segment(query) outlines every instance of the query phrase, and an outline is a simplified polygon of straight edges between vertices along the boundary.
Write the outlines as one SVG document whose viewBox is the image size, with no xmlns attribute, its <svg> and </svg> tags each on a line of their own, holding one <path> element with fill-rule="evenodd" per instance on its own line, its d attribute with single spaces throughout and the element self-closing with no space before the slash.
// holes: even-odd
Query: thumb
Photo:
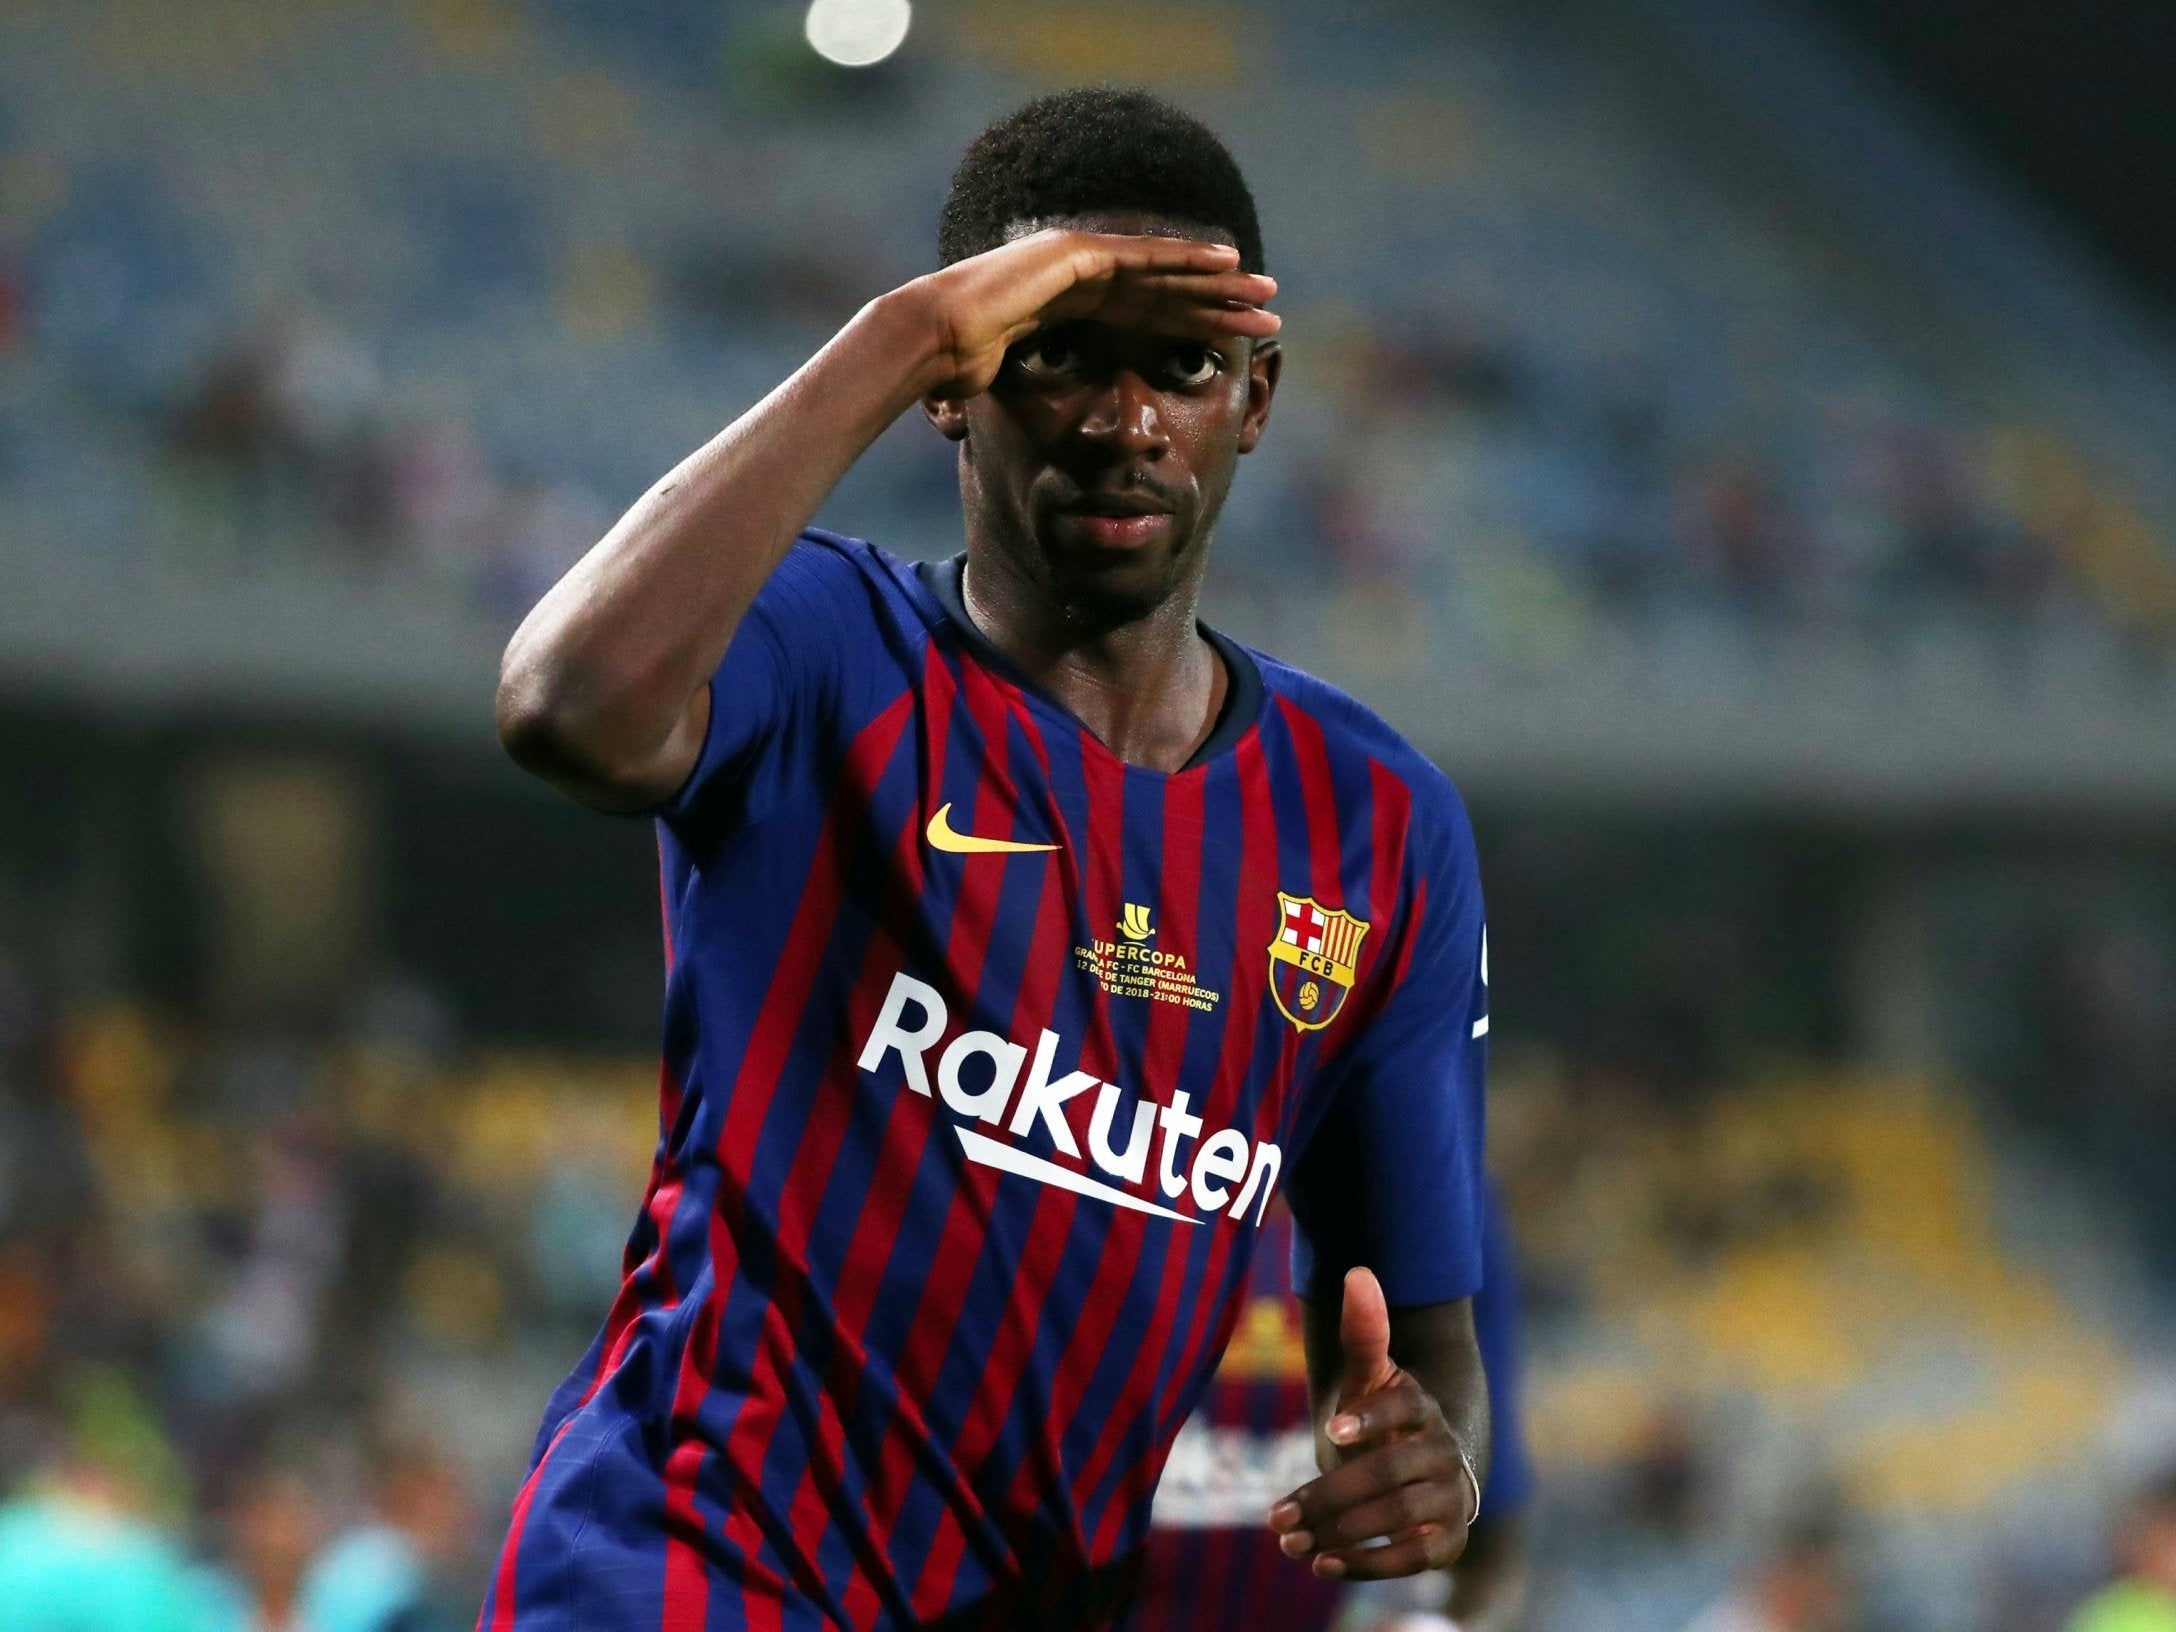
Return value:
<svg viewBox="0 0 2176 1632">
<path fill-rule="evenodd" d="M 1390 1322 L 1386 1299 L 1376 1275 L 1364 1266 L 1349 1270 L 1344 1280 L 1340 1327 L 1341 1367 L 1338 1404 L 1346 1405 L 1390 1383 L 1397 1372 L 1389 1356 Z"/>
</svg>

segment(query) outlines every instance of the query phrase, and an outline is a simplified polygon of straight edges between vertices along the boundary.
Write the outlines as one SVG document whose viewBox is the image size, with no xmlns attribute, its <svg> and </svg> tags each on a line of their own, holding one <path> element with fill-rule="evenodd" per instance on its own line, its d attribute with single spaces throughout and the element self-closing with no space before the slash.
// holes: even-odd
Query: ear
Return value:
<svg viewBox="0 0 2176 1632">
<path fill-rule="evenodd" d="M 963 441 L 968 433 L 967 399 L 932 396 L 921 398 L 920 407 L 925 416 L 941 435 L 953 442 Z"/>
<path fill-rule="evenodd" d="M 1281 376 L 1282 350 L 1278 341 L 1255 341 L 1250 355 L 1247 388 L 1247 404 L 1237 447 L 1241 454 L 1250 453 L 1258 443 L 1267 424 L 1276 387 Z"/>
</svg>

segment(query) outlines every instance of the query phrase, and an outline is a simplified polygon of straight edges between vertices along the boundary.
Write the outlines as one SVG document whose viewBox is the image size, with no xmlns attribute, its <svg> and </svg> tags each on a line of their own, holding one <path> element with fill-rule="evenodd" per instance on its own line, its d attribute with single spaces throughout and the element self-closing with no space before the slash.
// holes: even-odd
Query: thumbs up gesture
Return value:
<svg viewBox="0 0 2176 1632">
<path fill-rule="evenodd" d="M 1460 1556 L 1480 1504 L 1479 1479 L 1435 1399 L 1390 1357 L 1391 1319 L 1381 1287 L 1372 1271 L 1357 1267 L 1344 1278 L 1339 1334 L 1340 1368 L 1319 1458 L 1325 1472 L 1275 1505 L 1268 1518 L 1286 1556 L 1310 1559 L 1314 1575 L 1328 1579 L 1385 1579 L 1448 1566 Z"/>
</svg>

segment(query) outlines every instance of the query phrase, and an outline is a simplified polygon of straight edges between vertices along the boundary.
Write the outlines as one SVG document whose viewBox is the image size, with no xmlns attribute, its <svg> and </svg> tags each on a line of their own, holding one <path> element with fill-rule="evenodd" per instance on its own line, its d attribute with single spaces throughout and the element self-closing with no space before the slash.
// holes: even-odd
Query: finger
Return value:
<svg viewBox="0 0 2176 1632">
<path fill-rule="evenodd" d="M 1154 313 L 1105 315 L 1121 320 L 1123 325 L 1170 337 L 1213 343 L 1237 336 L 1261 339 L 1279 334 L 1283 321 L 1278 315 L 1255 308 L 1193 307 L 1179 305 Z"/>
<path fill-rule="evenodd" d="M 1236 246 L 1209 241 L 1168 236 L 1082 233 L 1074 234 L 1111 267 L 1122 271 L 1148 269 L 1215 271 L 1237 266 L 1241 255 Z"/>
<path fill-rule="evenodd" d="M 1454 1565 L 1466 1549 L 1465 1527 L 1428 1526 L 1379 1547 L 1363 1547 L 1318 1554 L 1310 1568 L 1320 1578 L 1336 1580 L 1376 1580 L 1400 1578 Z"/>
<path fill-rule="evenodd" d="M 1004 247 L 1009 251 L 1018 251 L 1029 267 L 1056 272 L 1068 284 L 1102 284 L 1121 273 L 1148 271 L 1215 273 L 1235 268 L 1240 254 L 1233 246 L 1198 240 L 1161 236 L 1088 233 L 1063 229 L 1046 229 Z"/>
<path fill-rule="evenodd" d="M 1280 1539 L 1287 1556 L 1299 1556 L 1309 1551 L 1338 1551 L 1377 1541 L 1402 1537 L 1426 1525 L 1457 1526 L 1464 1524 L 1469 1506 L 1463 1479 L 1437 1479 L 1408 1484 L 1321 1517 L 1303 1533 L 1309 1545 L 1294 1548 L 1292 1534 Z"/>
<path fill-rule="evenodd" d="M 1270 1528 L 1284 1533 L 1303 1529 L 1311 1535 L 1322 1530 L 1329 1521 L 1347 1510 L 1418 1482 L 1462 1483 L 1464 1475 L 1454 1442 L 1444 1435 L 1410 1439 L 1368 1451 L 1291 1492 L 1270 1510 Z"/>
<path fill-rule="evenodd" d="M 1278 292 L 1277 280 L 1264 274 L 1233 271 L 1219 272 L 1156 270 L 1124 271 L 1115 276 L 1109 288 L 1109 299 L 1131 298 L 1141 294 L 1178 297 L 1199 302 L 1265 306 Z"/>
<path fill-rule="evenodd" d="M 1342 1406 L 1325 1427 L 1326 1436 L 1337 1446 L 1346 1447 L 1367 1443 L 1395 1433 L 1424 1431 L 1443 1426 L 1440 1410 L 1433 1399 L 1414 1381 L 1408 1378 Z"/>
<path fill-rule="evenodd" d="M 966 293 L 962 309 L 990 306 L 1018 314 L 1028 323 L 1085 314 L 1101 305 L 1119 271 L 1212 276 L 1234 270 L 1239 253 L 1230 246 L 1180 238 L 1085 233 L 1049 228 L 937 273 Z M 1007 345 L 1028 329 L 1005 335 Z"/>
<path fill-rule="evenodd" d="M 1051 305 L 1050 316 L 1092 318 L 1112 324 L 1174 332 L 1203 329 L 1200 313 L 1259 313 L 1276 291 L 1275 281 L 1252 274 L 1201 275 L 1160 272 L 1117 276 L 1105 284 L 1079 283 Z M 1242 317 L 1236 324 L 1218 315 L 1207 325 L 1215 332 L 1274 333 L 1277 326 L 1263 324 L 1257 316 Z"/>
<path fill-rule="evenodd" d="M 1348 1271 L 1344 1280 L 1340 1327 L 1340 1345 L 1343 1355 L 1339 1402 L 1343 1406 L 1357 1402 L 1365 1395 L 1386 1385 L 1395 1373 L 1389 1357 L 1390 1325 L 1387 1304 L 1379 1282 L 1371 1270 L 1359 1266 Z"/>
<path fill-rule="evenodd" d="M 1255 308 L 1233 308 L 1212 313 L 1202 327 L 1210 334 L 1229 334 L 1261 339 L 1272 337 L 1281 331 L 1283 320 L 1279 314 Z"/>
<path fill-rule="evenodd" d="M 1044 316 L 1061 319 L 1086 318 L 1120 328 L 1135 329 L 1165 336 L 1212 343 L 1239 337 L 1266 339 L 1281 332 L 1282 318 L 1259 308 L 1175 301 L 1154 305 L 1138 302 L 1101 303 L 1091 308 L 1070 311 L 1061 303 Z M 1033 332 L 1035 325 L 1023 327 L 1023 334 Z"/>
</svg>

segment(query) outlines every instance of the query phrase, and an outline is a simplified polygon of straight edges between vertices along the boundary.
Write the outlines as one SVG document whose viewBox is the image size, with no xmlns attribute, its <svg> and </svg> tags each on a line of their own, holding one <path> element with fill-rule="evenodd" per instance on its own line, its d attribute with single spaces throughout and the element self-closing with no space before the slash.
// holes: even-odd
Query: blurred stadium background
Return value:
<svg viewBox="0 0 2176 1632">
<path fill-rule="evenodd" d="M 1061 82 L 1147 82 L 1211 121 L 1250 168 L 1288 323 L 1289 383 L 1223 525 L 1211 616 L 1360 692 L 1444 763 L 1475 809 L 1494 926 L 1494 1152 L 1527 1259 L 1540 1575 L 1532 1625 L 1553 1632 L 1682 1628 L 1814 1497 L 1850 1513 L 1867 1627 L 2042 1632 L 2108 1574 L 2111 1505 L 2176 1451 L 2176 374 L 2162 286 L 2000 163 L 2048 106 L 1940 102 L 1966 11 L 1931 0 L 1461 0 L 1443 5 L 922 0 L 897 54 L 859 70 L 822 61 L 788 0 L 3 0 L 0 36 L 0 1484 L 61 1464 L 88 1471 L 238 1581 L 278 1579 L 378 1503 L 439 1542 L 448 1599 L 469 1610 L 544 1397 L 601 1319 L 654 1137 L 655 864 L 648 830 L 565 809 L 498 757 L 488 716 L 496 653 L 520 612 L 656 474 L 775 383 L 862 301 L 929 266 L 941 186 L 967 136 L 1027 92 Z M 822 519 L 917 554 L 957 548 L 950 451 L 909 422 L 858 467 Z M 2152 41 L 2111 5 L 2101 40 L 2139 143 L 2104 166 L 2152 190 Z"/>
</svg>

